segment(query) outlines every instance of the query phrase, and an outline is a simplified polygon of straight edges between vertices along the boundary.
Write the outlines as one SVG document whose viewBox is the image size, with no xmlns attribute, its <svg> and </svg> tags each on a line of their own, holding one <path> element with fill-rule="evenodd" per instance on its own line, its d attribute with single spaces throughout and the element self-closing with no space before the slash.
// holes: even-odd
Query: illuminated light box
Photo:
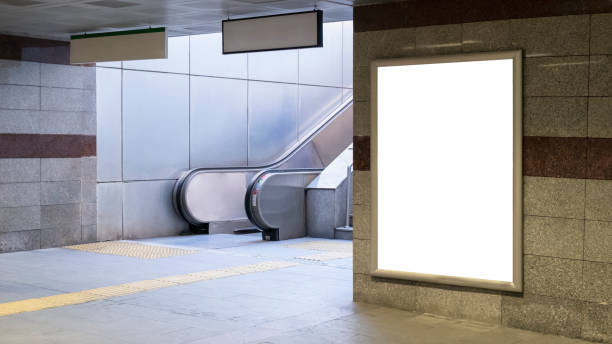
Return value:
<svg viewBox="0 0 612 344">
<path fill-rule="evenodd" d="M 70 47 L 70 64 L 77 64 L 114 61 L 142 60 L 143 59 L 163 59 L 167 58 L 167 33 L 164 27 L 146 29 L 76 35 L 71 36 Z"/>
<path fill-rule="evenodd" d="M 265 51 L 304 48 L 323 47 L 323 33 L 322 26 L 323 12 L 319 10 L 305 12 L 238 19 L 226 20 L 222 22 L 223 54 Z"/>
<path fill-rule="evenodd" d="M 371 62 L 371 103 L 372 125 L 371 148 L 372 182 L 372 275 L 377 276 L 510 291 L 522 291 L 522 108 L 521 51 L 382 60 Z"/>
</svg>

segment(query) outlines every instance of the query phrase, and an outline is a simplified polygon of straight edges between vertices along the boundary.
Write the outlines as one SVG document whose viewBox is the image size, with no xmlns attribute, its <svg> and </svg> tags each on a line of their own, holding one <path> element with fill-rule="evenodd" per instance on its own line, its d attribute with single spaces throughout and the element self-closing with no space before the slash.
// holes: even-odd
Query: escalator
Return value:
<svg viewBox="0 0 612 344">
<path fill-rule="evenodd" d="M 252 180 L 246 192 L 244 204 L 249 221 L 261 230 L 263 240 L 276 241 L 302 237 L 306 236 L 306 224 L 305 220 L 306 198 L 305 188 L 316 176 L 320 174 L 324 169 L 308 169 L 270 170 L 261 171 Z"/>
<path fill-rule="evenodd" d="M 353 101 L 352 96 L 330 113 L 289 149 L 272 162 L 261 166 L 210 168 L 197 168 L 184 172 L 174 186 L 172 198 L 175 211 L 187 221 L 194 232 L 206 232 L 209 223 L 250 219 L 245 209 L 245 196 L 253 180 L 264 172 L 268 183 L 295 185 L 303 191 L 306 182 L 327 166 L 352 143 Z M 279 219 L 272 214 L 266 213 L 265 218 L 256 219 L 254 224 L 263 229 L 267 226 L 274 227 Z M 281 192 L 276 194 L 272 193 L 263 197 L 279 197 L 279 202 L 282 206 L 282 198 L 291 196 Z M 273 233 L 269 239 L 285 238 L 287 233 L 281 234 L 276 238 Z M 280 170 L 284 173 L 273 173 L 268 170 Z"/>
</svg>

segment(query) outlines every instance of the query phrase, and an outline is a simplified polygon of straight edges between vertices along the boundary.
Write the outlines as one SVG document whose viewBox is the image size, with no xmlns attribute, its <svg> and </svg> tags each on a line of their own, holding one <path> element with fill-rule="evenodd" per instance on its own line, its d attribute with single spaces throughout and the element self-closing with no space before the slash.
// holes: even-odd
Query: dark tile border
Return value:
<svg viewBox="0 0 612 344">
<path fill-rule="evenodd" d="M 25 61 L 68 65 L 70 60 L 69 58 L 70 46 L 69 42 L 25 37 L 0 34 L 0 59 L 16 60 Z"/>
<path fill-rule="evenodd" d="M 66 135 L 44 134 L 0 134 L 0 158 L 76 158 L 88 156 L 96 156 L 96 137 L 85 135 Z"/>
<path fill-rule="evenodd" d="M 361 171 L 370 171 L 370 136 L 353 136 L 353 153 L 354 169 Z"/>
<path fill-rule="evenodd" d="M 587 178 L 592 179 L 599 179 L 612 180 L 612 139 L 600 138 L 588 138 L 587 163 Z"/>
<path fill-rule="evenodd" d="M 422 26 L 454 24 L 495 20 L 557 16 L 603 13 L 612 12 L 612 2 L 607 0 L 473 0 L 409 0 L 405 1 L 361 6 L 354 7 L 354 31 L 358 32 Z"/>
<path fill-rule="evenodd" d="M 541 176 L 563 178 L 585 178 L 587 167 L 587 138 L 563 137 L 533 137 L 527 136 L 523 138 L 523 174 L 526 176 Z"/>
</svg>

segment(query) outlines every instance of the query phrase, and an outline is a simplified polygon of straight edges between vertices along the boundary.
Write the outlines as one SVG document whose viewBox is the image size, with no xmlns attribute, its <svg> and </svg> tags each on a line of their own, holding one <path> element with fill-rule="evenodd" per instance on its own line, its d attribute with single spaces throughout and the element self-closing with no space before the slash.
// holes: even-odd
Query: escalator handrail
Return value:
<svg viewBox="0 0 612 344">
<path fill-rule="evenodd" d="M 196 224 L 198 221 L 194 219 L 191 215 L 184 211 L 183 185 L 196 175 L 201 172 L 221 173 L 228 172 L 240 172 L 238 171 L 248 172 L 273 169 L 280 166 L 296 154 L 303 147 L 310 143 L 316 137 L 318 133 L 322 131 L 333 122 L 334 119 L 344 113 L 353 103 L 353 97 L 351 96 L 333 111 L 317 126 L 309 131 L 305 138 L 297 142 L 274 162 L 268 164 L 256 166 L 251 166 L 204 168 L 197 168 L 186 171 L 180 176 L 174 186 L 172 200 L 174 208 L 185 220 L 192 224 Z"/>
<path fill-rule="evenodd" d="M 298 168 L 294 169 L 279 169 L 277 170 L 273 169 L 261 171 L 254 176 L 248 186 L 245 195 L 245 211 L 250 222 L 261 230 L 276 229 L 265 220 L 261 214 L 261 208 L 258 206 L 256 211 L 254 211 L 254 207 L 252 202 L 253 190 L 256 186 L 258 181 L 265 175 L 279 175 L 320 173 L 325 169 L 319 168 Z"/>
</svg>

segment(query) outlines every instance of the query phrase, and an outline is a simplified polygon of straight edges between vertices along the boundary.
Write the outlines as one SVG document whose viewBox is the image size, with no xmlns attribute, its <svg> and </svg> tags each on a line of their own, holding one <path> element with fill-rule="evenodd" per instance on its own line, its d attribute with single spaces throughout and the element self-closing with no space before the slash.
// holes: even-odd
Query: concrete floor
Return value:
<svg viewBox="0 0 612 344">
<path fill-rule="evenodd" d="M 198 249 L 195 254 L 147 260 L 58 248 L 0 255 L 0 312 L 8 302 L 73 292 L 187 273 L 234 267 L 269 261 L 288 261 L 298 265 L 260 272 L 247 273 L 60 307 L 9 315 L 0 317 L 0 343 L 321 343 L 560 343 L 587 343 L 582 341 L 408 312 L 352 302 L 352 259 L 323 254 L 324 261 L 299 259 L 295 257 L 326 253 L 307 249 L 286 246 L 304 242 L 325 240 L 306 238 L 277 242 L 262 242 L 258 234 L 238 236 L 219 234 L 207 236 L 190 236 L 162 238 L 141 241 L 149 244 Z"/>
</svg>

